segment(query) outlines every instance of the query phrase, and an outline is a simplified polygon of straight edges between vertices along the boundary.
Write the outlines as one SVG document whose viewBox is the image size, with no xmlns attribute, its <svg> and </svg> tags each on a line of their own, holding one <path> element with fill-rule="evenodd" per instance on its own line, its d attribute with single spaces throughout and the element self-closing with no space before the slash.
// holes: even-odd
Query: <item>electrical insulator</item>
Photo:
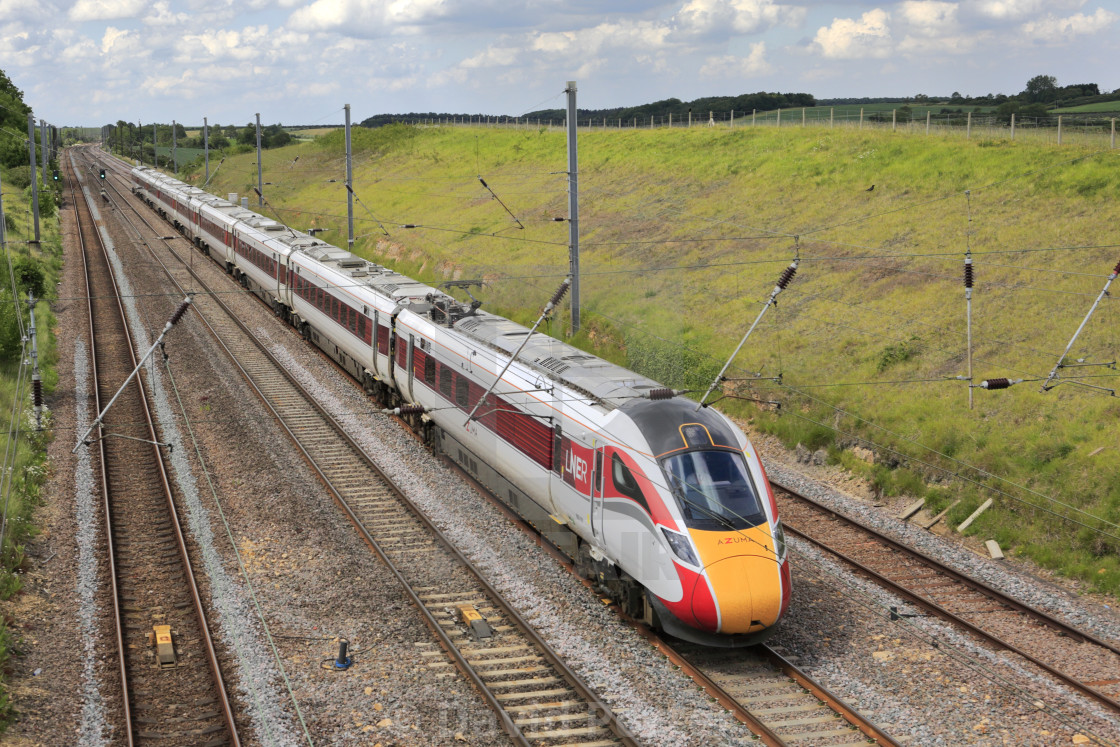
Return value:
<svg viewBox="0 0 1120 747">
<path fill-rule="evenodd" d="M 675 396 L 674 390 L 670 388 L 658 388 L 649 390 L 646 396 L 651 400 L 665 400 L 670 399 Z"/>
<path fill-rule="evenodd" d="M 182 317 L 186 312 L 190 304 L 189 299 L 181 303 L 172 316 L 169 321 L 169 325 L 175 325 Z"/>
<path fill-rule="evenodd" d="M 1116 276 L 1120 276 L 1120 263 L 1119 261 L 1113 271 L 1113 275 Z"/>
<path fill-rule="evenodd" d="M 796 261 L 786 268 L 776 284 L 782 290 L 786 289 L 796 274 L 797 268 Z"/>
<path fill-rule="evenodd" d="M 43 403 L 42 386 L 42 381 L 37 379 L 33 381 L 33 403 L 35 407 L 42 407 Z"/>
<path fill-rule="evenodd" d="M 990 390 L 996 390 L 1009 388 L 1013 384 L 1019 381 L 1012 381 L 1006 378 L 995 378 L 993 379 L 985 380 L 981 382 L 981 387 Z"/>
<path fill-rule="evenodd" d="M 550 305 L 554 306 L 559 303 L 566 294 L 570 286 L 570 280 L 566 279 L 556 291 L 550 301 Z"/>
<path fill-rule="evenodd" d="M 971 257 L 967 257 L 965 260 L 964 269 L 964 287 L 970 290 L 973 286 L 973 266 Z"/>
</svg>

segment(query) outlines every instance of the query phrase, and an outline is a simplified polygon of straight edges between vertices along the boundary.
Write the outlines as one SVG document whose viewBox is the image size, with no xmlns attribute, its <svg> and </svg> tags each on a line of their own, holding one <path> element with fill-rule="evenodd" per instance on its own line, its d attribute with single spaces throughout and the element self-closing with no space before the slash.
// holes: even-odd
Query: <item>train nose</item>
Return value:
<svg viewBox="0 0 1120 747">
<path fill-rule="evenodd" d="M 775 624 L 780 616 L 781 596 L 781 583 L 778 569 L 773 558 L 750 555 L 738 555 L 719 560 L 707 566 L 705 570 L 711 585 L 715 606 L 718 610 L 718 622 L 710 618 L 711 600 L 701 600 L 699 595 L 708 596 L 707 588 L 701 591 L 699 583 L 693 593 L 693 611 L 700 623 L 721 633 L 729 634 L 753 632 Z"/>
</svg>

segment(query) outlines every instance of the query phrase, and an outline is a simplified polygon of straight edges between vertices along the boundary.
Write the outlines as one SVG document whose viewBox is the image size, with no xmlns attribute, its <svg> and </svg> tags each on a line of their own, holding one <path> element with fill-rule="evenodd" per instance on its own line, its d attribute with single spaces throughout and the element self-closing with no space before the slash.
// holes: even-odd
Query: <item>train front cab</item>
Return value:
<svg viewBox="0 0 1120 747">
<path fill-rule="evenodd" d="M 683 398 L 664 402 L 640 402 L 625 408 L 650 443 L 661 471 L 658 477 L 676 504 L 685 527 L 660 527 L 675 556 L 674 564 L 680 583 L 679 595 L 648 595 L 662 628 L 672 635 L 707 645 L 729 647 L 752 645 L 768 637 L 789 606 L 791 587 L 784 535 L 760 461 L 747 450 L 750 444 L 714 412 L 696 409 L 696 403 Z"/>
</svg>

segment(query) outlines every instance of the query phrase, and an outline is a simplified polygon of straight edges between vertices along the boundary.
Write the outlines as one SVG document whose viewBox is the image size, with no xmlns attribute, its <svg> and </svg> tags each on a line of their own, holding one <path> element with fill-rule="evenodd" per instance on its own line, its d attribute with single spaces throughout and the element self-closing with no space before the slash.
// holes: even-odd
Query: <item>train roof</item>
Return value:
<svg viewBox="0 0 1120 747">
<path fill-rule="evenodd" d="M 539 371 L 547 377 L 584 394 L 608 409 L 614 409 L 661 386 L 658 382 L 597 357 L 559 340 L 538 332 L 528 339 L 517 360 Z M 455 322 L 454 329 L 511 356 L 529 333 L 529 329 L 506 318 L 480 311 Z"/>
<path fill-rule="evenodd" d="M 297 256 L 302 255 L 348 279 L 356 286 L 363 286 L 401 305 L 429 303 L 438 298 L 445 298 L 456 304 L 460 303 L 442 291 L 309 235 L 286 226 L 154 170 L 140 167 L 151 175 L 210 207 L 220 210 L 267 234 L 270 243 L 282 245 L 275 248 Z M 588 396 L 590 400 L 608 409 L 616 409 L 660 386 L 658 382 L 597 357 L 542 333 L 536 333 L 528 340 L 518 360 L 550 379 Z M 529 333 L 529 329 L 508 319 L 481 310 L 458 319 L 452 326 L 456 331 L 511 356 Z"/>
</svg>

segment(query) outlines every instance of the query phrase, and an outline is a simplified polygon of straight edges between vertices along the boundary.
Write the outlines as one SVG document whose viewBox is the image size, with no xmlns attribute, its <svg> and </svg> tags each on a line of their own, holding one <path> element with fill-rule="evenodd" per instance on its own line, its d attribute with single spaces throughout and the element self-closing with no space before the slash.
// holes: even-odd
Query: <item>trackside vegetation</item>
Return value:
<svg viewBox="0 0 1120 747">
<path fill-rule="evenodd" d="M 0 70 L 0 179 L 3 183 L 3 256 L 0 260 L 0 400 L 0 415 L 8 425 L 0 434 L 0 448 L 6 456 L 0 490 L 0 507 L 3 513 L 3 536 L 0 548 L 0 734 L 5 730 L 14 714 L 7 685 L 11 657 L 18 653 L 19 639 L 4 603 L 21 590 L 26 544 L 38 531 L 33 522 L 33 510 L 43 502 L 42 490 L 47 476 L 46 449 L 51 432 L 49 411 L 44 412 L 44 429 L 36 432 L 30 396 L 30 369 L 27 365 L 22 332 L 28 322 L 27 294 L 30 290 L 39 300 L 35 309 L 41 374 L 45 394 L 53 391 L 57 381 L 54 318 L 49 304 L 57 295 L 54 287 L 61 270 L 62 250 L 57 218 L 59 186 L 39 172 L 40 244 L 35 246 L 31 212 L 31 176 L 27 143 L 17 134 L 26 130 L 28 108 L 23 101 L 22 93 Z"/>
<path fill-rule="evenodd" d="M 1120 488 L 1118 371 L 1109 365 L 1120 351 L 1120 313 L 1113 290 L 1086 324 L 1053 390 L 1040 388 L 1120 258 L 1117 152 L 1102 144 L 1058 147 L 1043 143 L 808 126 L 596 131 L 579 135 L 583 325 L 573 342 L 676 387 L 702 392 L 755 318 L 783 269 L 797 258 L 798 274 L 755 331 L 728 375 L 719 405 L 755 429 L 778 436 L 790 448 L 826 449 L 830 459 L 871 482 L 882 496 L 921 496 L 933 512 L 957 502 L 947 518 L 955 526 L 988 497 L 996 504 L 967 530 L 1104 593 L 1120 594 Z M 479 277 L 487 309 L 530 322 L 568 270 L 565 135 L 560 129 L 388 126 L 354 131 L 357 252 L 428 282 Z M 346 247 L 343 135 L 339 129 L 314 141 L 264 153 L 266 213 Z M 209 189 L 250 195 L 257 179 L 252 155 L 230 157 Z M 970 404 L 963 261 L 970 251 L 975 267 L 972 313 L 973 408 Z M 552 320 L 549 334 L 568 335 L 567 311 Z M 1006 389 L 979 389 L 982 380 L 1025 380 Z"/>
</svg>

